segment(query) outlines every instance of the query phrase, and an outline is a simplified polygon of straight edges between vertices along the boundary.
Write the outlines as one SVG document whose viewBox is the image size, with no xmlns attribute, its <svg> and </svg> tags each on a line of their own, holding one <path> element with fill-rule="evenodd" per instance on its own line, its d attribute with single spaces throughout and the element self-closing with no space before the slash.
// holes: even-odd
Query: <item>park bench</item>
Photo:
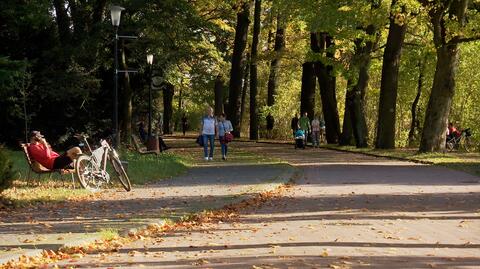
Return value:
<svg viewBox="0 0 480 269">
<path fill-rule="evenodd" d="M 131 135 L 132 141 L 137 152 L 141 154 L 158 154 L 160 153 L 156 150 L 148 150 L 146 146 L 141 142 L 140 138 L 136 135 L 133 134 Z"/>
<path fill-rule="evenodd" d="M 29 156 L 28 149 L 29 143 L 22 143 L 19 145 L 23 148 L 24 156 L 29 166 L 26 179 L 29 181 L 30 179 L 31 172 L 33 172 L 38 175 L 37 180 L 41 175 L 46 174 L 59 173 L 63 178 L 63 175 L 70 174 L 71 176 L 73 186 L 75 189 L 74 178 L 74 169 L 49 169 L 45 167 L 39 163 L 31 159 L 30 154 Z"/>
</svg>

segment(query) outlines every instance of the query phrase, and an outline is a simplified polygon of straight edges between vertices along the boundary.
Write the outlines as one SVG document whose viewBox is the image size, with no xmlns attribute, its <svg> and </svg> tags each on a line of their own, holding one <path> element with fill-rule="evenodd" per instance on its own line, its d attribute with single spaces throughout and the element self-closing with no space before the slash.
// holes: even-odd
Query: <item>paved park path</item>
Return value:
<svg viewBox="0 0 480 269">
<path fill-rule="evenodd" d="M 167 141 L 173 150 L 183 154 L 198 155 L 198 163 L 184 175 L 143 186 L 135 186 L 131 192 L 126 192 L 121 189 L 108 189 L 84 199 L 62 202 L 0 212 L 0 264 L 24 254 L 33 255 L 40 253 L 44 249 L 55 250 L 65 245 L 72 246 L 88 243 L 100 238 L 102 231 L 117 230 L 121 233 L 153 223 L 158 223 L 167 219 L 175 221 L 190 214 L 210 209 L 214 209 L 252 197 L 256 193 L 275 188 L 289 180 L 294 170 L 290 165 L 278 163 L 255 162 L 256 159 L 224 162 L 220 160 L 206 162 L 201 159 L 202 149 L 195 146 L 193 139 L 187 140 L 176 139 Z"/>
<path fill-rule="evenodd" d="M 72 264 L 82 268 L 94 267 L 109 268 L 347 268 L 480 268 L 480 178 L 444 168 L 319 149 L 293 150 L 290 145 L 242 144 L 243 149 L 265 153 L 287 160 L 303 172 L 293 188 L 281 197 L 270 201 L 258 208 L 250 208 L 241 212 L 239 220 L 226 223 L 206 224 L 193 229 L 179 230 L 168 234 L 160 241 L 138 241 L 107 257 L 90 255 Z"/>
</svg>

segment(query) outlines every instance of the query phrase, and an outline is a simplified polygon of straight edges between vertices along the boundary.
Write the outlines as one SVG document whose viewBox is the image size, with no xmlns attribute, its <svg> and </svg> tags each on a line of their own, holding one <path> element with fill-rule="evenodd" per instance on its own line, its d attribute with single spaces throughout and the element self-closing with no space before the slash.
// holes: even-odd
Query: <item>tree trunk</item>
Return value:
<svg viewBox="0 0 480 269">
<path fill-rule="evenodd" d="M 417 88 L 417 93 L 411 107 L 411 123 L 409 132 L 408 137 L 408 144 L 410 148 L 414 145 L 416 136 L 415 137 L 415 133 L 417 126 L 418 122 L 417 115 L 417 109 L 418 103 L 420 99 L 423 86 L 423 83 L 426 66 L 426 59 L 425 57 L 422 61 L 421 59 L 418 65 L 419 67 L 419 74 Z"/>
<path fill-rule="evenodd" d="M 133 107 L 132 105 L 133 93 L 130 82 L 130 77 L 128 73 L 124 73 L 123 86 L 123 91 L 121 95 L 123 97 L 122 104 L 122 110 L 123 114 L 121 128 L 122 132 L 121 137 L 125 143 L 129 143 L 132 132 L 132 111 Z M 121 44 L 121 65 L 123 70 L 128 70 L 128 67 L 126 59 L 125 45 L 123 41 Z"/>
<path fill-rule="evenodd" d="M 404 22 L 401 26 L 395 22 L 395 14 L 391 13 L 390 16 L 390 26 L 383 58 L 382 73 L 379 104 L 376 141 L 376 148 L 383 149 L 391 149 L 395 148 L 395 136 L 396 114 L 396 106 L 398 83 L 398 78 L 401 53 L 407 27 L 407 26 Z M 396 4 L 397 0 L 392 0 L 392 6 Z"/>
<path fill-rule="evenodd" d="M 242 64 L 243 56 L 247 43 L 249 21 L 250 5 L 250 1 L 245 1 L 242 5 L 241 11 L 237 14 L 237 20 L 235 37 L 232 60 L 229 89 L 229 103 L 228 105 L 229 117 L 234 129 L 233 133 L 235 137 L 240 137 L 240 117 L 242 82 L 244 65 Z"/>
<path fill-rule="evenodd" d="M 249 86 L 249 70 L 250 55 L 247 53 L 245 65 L 244 69 L 245 69 L 244 77 L 243 82 L 243 87 L 241 97 L 241 104 L 240 123 L 240 132 L 241 130 L 245 112 L 246 101 L 246 97 Z"/>
<path fill-rule="evenodd" d="M 377 30 L 374 25 L 368 25 L 365 30 L 366 34 L 370 36 L 371 40 L 357 39 L 355 42 L 355 53 L 352 65 L 358 72 L 358 76 L 356 84 L 352 86 L 352 91 L 349 95 L 349 101 L 348 103 L 352 122 L 353 132 L 355 137 L 356 145 L 359 148 L 368 147 L 368 131 L 366 121 L 364 102 L 364 99 L 369 79 L 369 70 L 371 59 L 371 54 L 375 48 L 378 41 Z"/>
<path fill-rule="evenodd" d="M 85 13 L 87 13 L 87 7 L 85 3 L 82 7 L 82 4 L 78 5 L 76 0 L 68 0 L 68 4 L 70 8 L 70 12 L 73 31 L 73 36 L 72 40 L 75 42 L 79 41 L 85 38 L 86 28 L 90 23 L 89 21 L 90 15 Z"/>
<path fill-rule="evenodd" d="M 457 44 L 451 44 L 437 48 L 437 61 L 433 84 L 426 112 L 425 119 L 420 147 L 420 152 L 429 152 L 440 151 L 445 148 L 447 121 L 449 116 L 452 100 L 454 95 L 455 85 L 455 75 L 458 59 L 458 51 Z"/>
<path fill-rule="evenodd" d="M 219 115 L 224 112 L 223 103 L 224 105 L 224 95 L 223 97 L 224 89 L 224 80 L 222 76 L 218 75 L 215 80 L 214 88 L 215 102 L 214 107 L 214 111 L 215 115 Z"/>
<path fill-rule="evenodd" d="M 56 14 L 55 18 L 57 23 L 59 36 L 61 42 L 63 46 L 69 45 L 71 40 L 70 24 L 70 20 L 67 11 L 65 7 L 65 1 L 63 0 L 53 0 L 53 4 L 55 9 L 55 14 Z"/>
<path fill-rule="evenodd" d="M 348 90 L 352 83 L 352 82 L 353 81 L 349 80 L 347 85 L 347 89 L 345 99 L 345 105 L 344 118 L 343 123 L 342 132 L 339 139 L 339 145 L 344 146 L 354 146 L 355 142 L 353 132 L 353 128 L 352 124 L 350 108 L 351 106 L 349 103 L 353 101 L 353 99 L 351 95 L 352 91 Z"/>
<path fill-rule="evenodd" d="M 357 84 L 353 89 L 351 95 L 351 100 L 349 100 L 350 105 L 349 109 L 350 109 L 351 120 L 353 132 L 357 148 L 363 148 L 368 147 L 368 132 L 365 115 L 364 106 L 364 99 L 362 96 L 362 90 L 366 89 Z M 368 81 L 368 73 L 365 72 L 366 70 L 360 71 L 359 80 Z M 369 69 L 367 68 L 361 68 L 364 69 Z"/>
<path fill-rule="evenodd" d="M 313 62 L 307 62 L 302 65 L 302 73 L 301 96 L 300 113 L 302 116 L 304 112 L 307 112 L 310 117 L 313 117 L 315 104 L 315 89 L 316 84 L 314 64 Z"/>
<path fill-rule="evenodd" d="M 253 33 L 251 52 L 250 75 L 250 133 L 250 140 L 258 140 L 258 120 L 257 97 L 258 90 L 257 87 L 258 83 L 257 78 L 257 61 L 258 47 L 260 31 L 261 9 L 261 0 L 255 0 L 254 20 Z"/>
<path fill-rule="evenodd" d="M 94 11 L 93 9 L 92 20 L 93 28 L 91 29 L 95 29 L 97 28 L 96 25 L 97 24 L 103 21 L 104 17 L 104 15 L 103 15 L 105 11 L 107 0 L 97 0 L 96 2 L 95 0 Z"/>
<path fill-rule="evenodd" d="M 278 85 L 278 71 L 280 63 L 280 54 L 285 47 L 285 26 L 280 15 L 277 15 L 277 22 L 275 38 L 274 53 L 274 58 L 271 62 L 270 67 L 270 71 L 267 88 L 267 106 L 273 106 L 275 103 L 275 97 Z M 267 129 L 274 128 L 274 117 L 271 115 L 267 115 Z"/>
<path fill-rule="evenodd" d="M 315 64 L 315 72 L 319 82 L 323 116 L 325 121 L 326 131 L 326 139 L 328 144 L 333 144 L 338 142 L 340 134 L 340 123 L 338 113 L 336 94 L 336 78 L 333 74 L 333 66 L 327 65 L 320 61 L 316 61 Z M 330 51 L 325 51 L 334 44 L 332 38 L 325 33 L 311 33 L 311 48 L 313 52 L 324 54 L 329 58 L 334 58 L 334 52 Z"/>
<path fill-rule="evenodd" d="M 171 134 L 172 130 L 171 126 L 173 113 L 173 105 L 174 87 L 173 85 L 169 83 L 165 83 L 163 86 L 163 102 L 164 108 L 163 129 L 163 133 L 166 134 Z"/>
<path fill-rule="evenodd" d="M 440 3 L 435 9 L 431 9 L 429 13 L 433 31 L 433 40 L 436 48 L 437 60 L 433 84 L 426 112 L 419 152 L 427 152 L 442 151 L 445 147 L 447 122 L 450 113 L 451 105 L 455 90 L 455 79 L 456 69 L 458 65 L 458 42 L 459 36 L 454 36 L 447 42 L 445 33 L 447 32 L 446 25 L 449 23 L 445 21 L 447 18 L 458 23 L 461 31 L 465 24 L 465 14 L 470 0 L 460 0 L 447 3 Z M 430 5 L 430 3 L 425 4 Z"/>
</svg>

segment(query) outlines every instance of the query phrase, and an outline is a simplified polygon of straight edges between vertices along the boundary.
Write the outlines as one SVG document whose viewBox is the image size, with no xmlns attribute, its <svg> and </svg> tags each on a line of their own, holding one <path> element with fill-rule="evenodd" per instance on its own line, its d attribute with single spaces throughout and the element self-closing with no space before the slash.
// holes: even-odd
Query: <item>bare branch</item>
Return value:
<svg viewBox="0 0 480 269">
<path fill-rule="evenodd" d="M 480 40 L 480 36 L 473 36 L 475 37 L 461 38 L 455 38 L 448 42 L 450 44 L 457 44 L 471 42 L 475 41 Z"/>
</svg>

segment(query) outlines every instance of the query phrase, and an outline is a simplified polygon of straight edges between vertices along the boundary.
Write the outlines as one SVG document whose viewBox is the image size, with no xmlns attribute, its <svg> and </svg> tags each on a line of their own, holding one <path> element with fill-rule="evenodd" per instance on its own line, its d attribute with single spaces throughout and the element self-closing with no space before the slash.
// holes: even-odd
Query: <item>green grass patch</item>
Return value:
<svg viewBox="0 0 480 269">
<path fill-rule="evenodd" d="M 111 240 L 119 237 L 119 234 L 118 229 L 112 228 L 103 228 L 98 232 L 102 239 L 105 240 Z"/>
<path fill-rule="evenodd" d="M 15 187 L 5 190 L 2 194 L 3 198 L 11 203 L 16 207 L 24 207 L 29 206 L 33 204 L 40 203 L 53 203 L 68 200 L 66 199 L 74 198 L 78 199 L 78 198 L 90 196 L 91 192 L 83 189 L 79 189 L 61 188 L 46 186 L 37 186 L 35 187 Z"/>
<path fill-rule="evenodd" d="M 12 188 L 5 190 L 2 194 L 3 199 L 16 206 L 27 206 L 35 203 L 64 201 L 73 197 L 80 198 L 92 193 L 80 188 L 78 182 L 75 183 L 77 189 L 72 189 L 71 175 L 61 175 L 57 173 L 51 173 L 38 175 L 31 171 L 28 179 L 29 167 L 22 151 L 5 150 L 7 155 L 13 163 L 13 167 L 16 173 Z M 128 174 L 133 184 L 142 184 L 176 176 L 186 171 L 187 167 L 183 158 L 169 153 L 164 153 L 157 155 L 142 155 L 136 152 L 130 151 L 122 151 L 120 155 L 122 160 L 128 161 Z M 117 183 L 117 179 L 112 179 L 113 183 Z M 110 176 L 114 177 L 114 173 L 110 172 Z M 107 170 L 111 171 L 111 168 Z"/>
<path fill-rule="evenodd" d="M 229 147 L 228 152 L 228 158 L 227 163 L 257 164 L 286 164 L 287 162 L 283 160 L 276 158 L 268 156 L 265 154 L 260 154 L 253 152 L 246 151 L 239 148 L 242 144 L 236 144 Z M 182 155 L 186 165 L 191 166 L 201 165 L 206 163 L 203 157 L 203 149 L 199 147 L 194 151 L 183 152 Z M 210 161 L 209 163 L 223 163 L 222 157 L 216 145 L 214 158 L 213 162 Z"/>
<path fill-rule="evenodd" d="M 351 146 L 325 145 L 324 148 L 327 148 L 352 152 L 368 154 L 381 157 L 387 157 L 405 159 L 403 160 L 417 161 L 444 166 L 453 169 L 466 172 L 475 175 L 480 176 L 480 153 L 453 152 L 437 153 L 419 153 L 417 149 L 407 148 L 402 148 L 391 150 L 381 150 L 370 148 L 358 148 Z"/>
<path fill-rule="evenodd" d="M 133 184 L 142 184 L 163 179 L 172 177 L 180 174 L 187 169 L 187 165 L 185 161 L 182 157 L 169 153 L 143 155 L 133 151 L 122 151 L 120 155 L 120 159 L 128 161 L 128 174 Z M 29 168 L 22 151 L 17 151 L 7 150 L 8 157 L 12 160 L 14 169 L 17 171 L 16 179 L 20 181 L 27 181 L 27 177 Z M 35 173 L 31 172 L 30 178 L 37 179 L 41 184 L 53 181 L 58 181 L 63 178 L 57 173 L 46 174 L 39 177 Z M 65 175 L 63 180 L 70 177 L 70 175 Z"/>
<path fill-rule="evenodd" d="M 157 155 L 154 154 L 142 155 L 132 151 L 121 152 L 121 159 L 128 161 L 128 174 L 130 179 L 133 184 L 142 184 L 176 176 L 186 171 L 188 163 L 182 157 L 169 153 L 164 153 Z"/>
</svg>

